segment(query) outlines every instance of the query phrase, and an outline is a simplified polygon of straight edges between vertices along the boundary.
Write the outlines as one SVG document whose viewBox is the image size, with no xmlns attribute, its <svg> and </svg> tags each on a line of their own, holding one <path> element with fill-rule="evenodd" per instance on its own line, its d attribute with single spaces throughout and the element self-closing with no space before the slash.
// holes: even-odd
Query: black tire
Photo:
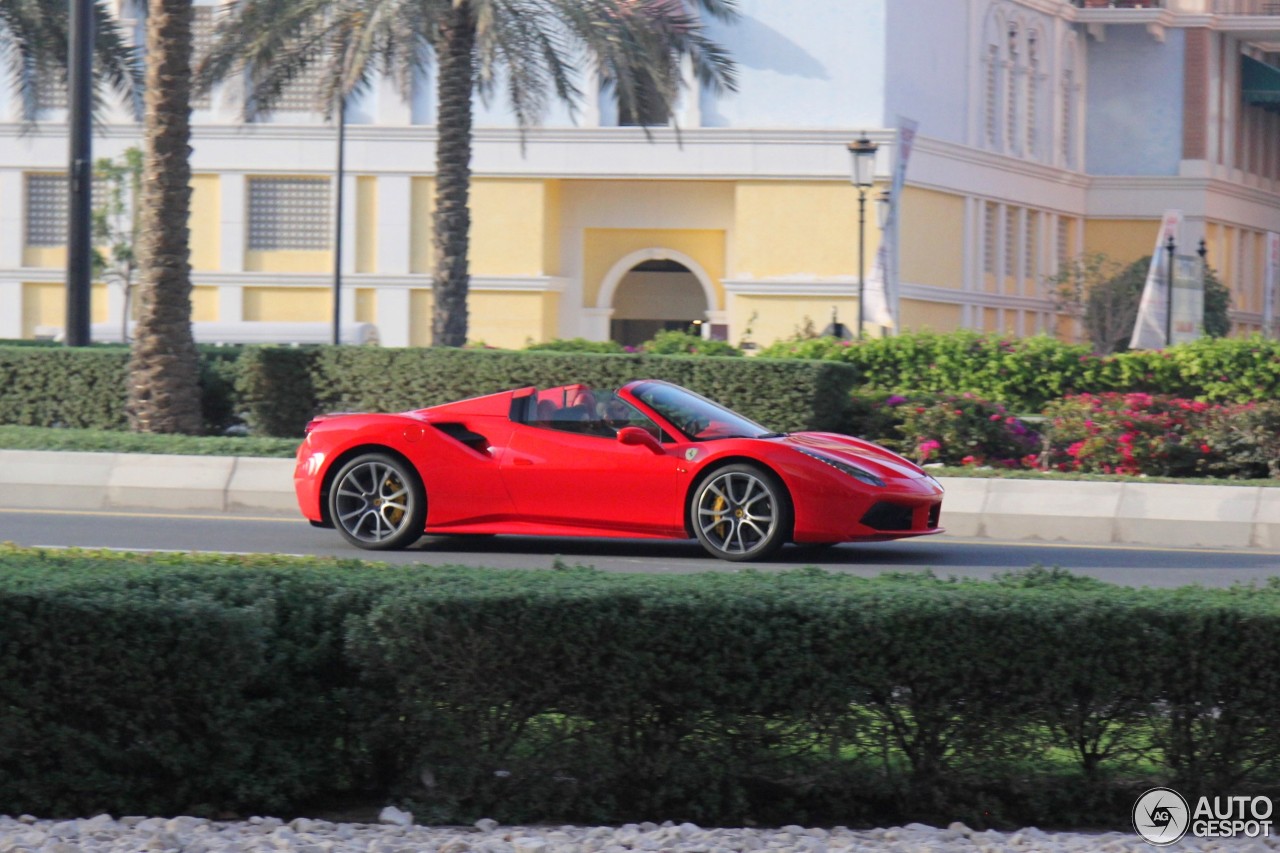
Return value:
<svg viewBox="0 0 1280 853">
<path fill-rule="evenodd" d="M 719 559 L 737 561 L 765 559 L 774 554 L 789 538 L 792 526 L 792 509 L 786 489 L 775 475 L 757 465 L 742 462 L 714 470 L 694 489 L 690 507 L 690 518 L 695 535 L 706 551 Z"/>
<path fill-rule="evenodd" d="M 409 546 L 423 536 L 426 516 L 426 495 L 420 479 L 410 466 L 395 457 L 381 453 L 366 453 L 351 459 L 342 466 L 332 481 L 328 501 L 330 518 L 341 535 L 350 543 L 367 550 L 394 550 Z"/>
</svg>

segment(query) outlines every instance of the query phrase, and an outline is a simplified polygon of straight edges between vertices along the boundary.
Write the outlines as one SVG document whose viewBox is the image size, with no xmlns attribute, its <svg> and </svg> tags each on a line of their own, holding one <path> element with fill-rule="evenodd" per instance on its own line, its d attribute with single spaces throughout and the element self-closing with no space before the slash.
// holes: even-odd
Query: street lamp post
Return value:
<svg viewBox="0 0 1280 853">
<path fill-rule="evenodd" d="M 868 138 L 864 132 L 861 137 L 847 146 L 852 157 L 853 165 L 851 180 L 859 194 L 858 251 L 858 311 L 857 340 L 862 341 L 864 332 L 865 298 L 865 211 L 867 191 L 874 185 L 875 156 L 878 146 Z"/>
<path fill-rule="evenodd" d="M 346 121 L 345 116 L 346 97 L 340 93 L 336 98 L 337 144 L 336 159 L 334 249 L 332 287 L 332 345 L 336 347 L 341 344 L 341 323 L 343 244 L 343 218 L 345 169 L 344 162 Z"/>
<path fill-rule="evenodd" d="M 81 347 L 91 344 L 92 212 L 92 118 L 91 113 L 93 82 L 92 67 L 94 36 L 93 3 L 89 0 L 71 0 L 69 9 L 68 76 L 69 195 L 66 278 L 67 286 L 65 340 L 66 346 Z"/>
<path fill-rule="evenodd" d="M 1173 301 L 1174 277 L 1173 266 L 1175 257 L 1176 245 L 1174 237 L 1170 235 L 1165 246 L 1167 254 L 1166 281 L 1166 308 L 1165 349 L 1173 345 L 1172 335 L 1173 321 Z"/>
</svg>

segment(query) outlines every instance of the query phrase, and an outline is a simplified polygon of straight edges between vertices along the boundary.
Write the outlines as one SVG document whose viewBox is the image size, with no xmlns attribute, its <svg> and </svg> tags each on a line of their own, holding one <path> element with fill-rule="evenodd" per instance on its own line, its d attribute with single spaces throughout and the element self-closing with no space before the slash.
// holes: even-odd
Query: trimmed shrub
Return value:
<svg viewBox="0 0 1280 853">
<path fill-rule="evenodd" d="M 1057 571 L 1033 570 L 982 583 L 908 574 L 869 579 L 819 572 L 620 575 L 579 568 L 546 572 L 407 567 L 391 573 L 373 564 L 289 559 L 43 552 L 6 548 L 0 556 L 0 813 L 291 811 L 341 795 L 408 804 L 422 821 L 464 823 L 486 815 L 506 822 L 677 819 L 704 823 L 845 823 L 964 820 L 972 825 L 1124 825 L 1137 792 L 1173 781 L 1184 794 L 1280 785 L 1280 585 L 1225 590 L 1120 588 Z"/>
<path fill-rule="evenodd" d="M 300 435 L 308 418 L 325 411 L 404 411 L 528 385 L 543 387 L 579 382 L 599 387 L 615 387 L 638 378 L 664 379 L 683 385 L 779 431 L 837 428 L 854 375 L 846 366 L 828 363 L 751 359 L 733 360 L 629 354 L 606 354 L 444 349 L 393 349 L 317 347 L 305 350 L 259 349 L 248 354 L 239 385 L 253 429 L 276 435 Z"/>
<path fill-rule="evenodd" d="M 126 406 L 128 349 L 122 346 L 98 346 L 83 348 L 55 346 L 7 346 L 0 346 L 0 424 L 109 430 L 127 430 Z M 241 351 L 239 347 L 200 347 L 202 408 L 207 433 L 219 434 L 238 421 L 233 389 Z"/>
<path fill-rule="evenodd" d="M 579 337 L 570 339 L 559 339 L 543 342 L 530 344 L 523 349 L 527 351 L 583 352 L 600 353 L 621 353 L 625 351 L 622 345 L 614 341 L 592 341 Z"/>
<path fill-rule="evenodd" d="M 0 423 L 30 426 L 60 426 L 99 429 L 126 429 L 125 403 L 128 350 L 122 347 L 78 348 L 31 346 L 18 347 L 2 346 L 0 350 Z"/>
<path fill-rule="evenodd" d="M 240 360 L 235 387 L 243 418 L 251 433 L 279 437 L 301 436 L 307 423 L 317 412 L 312 372 L 316 351 L 311 348 L 290 348 L 254 346 L 246 347 Z"/>
<path fill-rule="evenodd" d="M 657 333 L 653 339 L 641 345 L 640 351 L 653 354 L 678 355 L 722 356 L 737 357 L 742 355 L 741 351 L 727 342 L 707 339 L 692 333 L 675 330 L 668 330 Z"/>
</svg>

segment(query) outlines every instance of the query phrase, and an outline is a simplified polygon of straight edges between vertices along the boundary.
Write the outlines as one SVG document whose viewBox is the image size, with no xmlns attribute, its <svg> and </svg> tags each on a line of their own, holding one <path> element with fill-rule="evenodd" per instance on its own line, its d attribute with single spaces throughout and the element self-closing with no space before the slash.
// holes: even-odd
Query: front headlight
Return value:
<svg viewBox="0 0 1280 853">
<path fill-rule="evenodd" d="M 882 478 L 867 470 L 838 459 L 807 450 L 801 450 L 802 453 L 828 465 L 868 485 L 879 487 L 884 487 L 885 483 Z"/>
</svg>

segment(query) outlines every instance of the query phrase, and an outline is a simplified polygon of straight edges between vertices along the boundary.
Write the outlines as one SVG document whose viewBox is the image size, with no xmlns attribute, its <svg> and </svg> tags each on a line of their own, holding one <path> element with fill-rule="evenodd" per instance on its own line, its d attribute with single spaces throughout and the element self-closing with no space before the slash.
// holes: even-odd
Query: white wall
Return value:
<svg viewBox="0 0 1280 853">
<path fill-rule="evenodd" d="M 968 112 L 971 62 L 976 61 L 970 25 L 973 3 L 961 0 L 890 0 L 887 15 L 887 95 L 883 121 L 885 126 L 895 126 L 897 115 L 920 121 L 920 132 L 932 138 L 961 143 L 967 142 L 966 116 Z"/>
<path fill-rule="evenodd" d="M 701 106 L 703 126 L 771 128 L 879 128 L 884 114 L 886 7 L 902 0 L 740 0 L 741 19 L 732 24 L 708 23 L 712 35 L 728 47 L 738 64 L 739 92 L 718 98 L 704 92 Z"/>
</svg>

